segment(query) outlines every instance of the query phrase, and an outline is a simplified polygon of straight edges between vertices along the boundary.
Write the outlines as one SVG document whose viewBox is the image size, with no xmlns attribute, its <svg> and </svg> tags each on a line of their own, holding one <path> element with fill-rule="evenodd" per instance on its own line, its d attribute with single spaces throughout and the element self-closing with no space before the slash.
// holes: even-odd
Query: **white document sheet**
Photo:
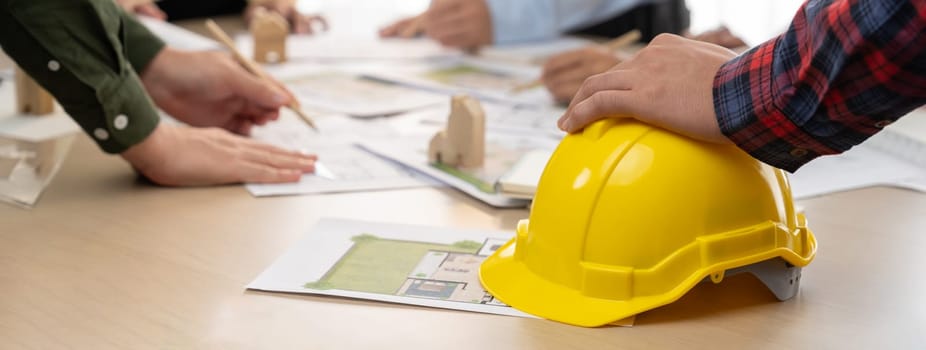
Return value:
<svg viewBox="0 0 926 350">
<path fill-rule="evenodd" d="M 483 260 L 513 237 L 513 232 L 429 227 L 332 219 L 323 219 L 306 235 L 246 287 L 255 290 L 335 296 L 384 302 L 521 317 L 534 317 L 501 303 L 483 289 L 478 277 L 478 270 Z M 632 326 L 634 317 L 616 323 L 622 326 Z"/>
<path fill-rule="evenodd" d="M 520 196 L 514 197 L 499 193 L 497 186 L 498 180 L 512 169 L 522 156 L 533 150 L 546 150 L 551 151 L 559 144 L 557 140 L 533 136 L 518 136 L 510 134 L 486 133 L 486 157 L 483 167 L 471 169 L 456 168 L 443 165 L 431 164 L 428 159 L 428 148 L 430 135 L 407 136 L 400 141 L 367 139 L 359 143 L 367 150 L 396 161 L 436 179 L 494 207 L 505 208 L 516 208 L 528 206 L 529 200 Z"/>
<path fill-rule="evenodd" d="M 443 95 L 414 89 L 382 81 L 373 80 L 343 72 L 328 71 L 310 74 L 292 75 L 283 79 L 284 83 L 298 96 L 303 104 L 334 112 L 342 113 L 357 117 L 373 117 L 390 115 L 445 103 L 449 99 Z"/>
<path fill-rule="evenodd" d="M 292 35 L 287 38 L 287 56 L 290 61 L 311 60 L 319 60 L 330 61 L 358 59 L 368 60 L 372 59 L 405 61 L 412 60 L 431 60 L 458 57 L 463 56 L 460 50 L 446 48 L 433 41 L 425 39 L 386 39 L 359 37 L 349 37 L 322 33 L 315 35 Z M 250 58 L 253 52 L 253 37 L 248 34 L 236 36 L 236 45 L 241 52 Z"/>
<path fill-rule="evenodd" d="M 366 73 L 367 75 L 380 79 L 448 94 L 468 94 L 480 99 L 508 104 L 526 105 L 538 107 L 554 107 L 555 103 L 550 93 L 542 87 L 516 92 L 515 88 L 531 82 L 540 77 L 541 69 L 537 67 L 510 64 L 474 58 L 466 58 L 449 62 L 444 62 L 426 65 L 401 71 L 390 71 L 384 70 Z"/>
<path fill-rule="evenodd" d="M 805 198 L 835 192 L 874 186 L 893 186 L 926 192 L 926 128 L 923 115 L 912 114 L 901 119 L 893 125 L 843 154 L 818 158 L 812 161 L 790 176 L 794 198 Z"/>
<path fill-rule="evenodd" d="M 557 107 L 542 107 L 522 105 L 511 105 L 486 102 L 482 102 L 482 106 L 485 113 L 487 130 L 502 133 L 513 133 L 526 136 L 545 136 L 556 139 L 562 138 L 567 134 L 556 126 L 556 122 L 565 112 L 565 108 Z M 437 109 L 424 115 L 421 121 L 431 125 L 446 125 L 447 120 L 450 110 L 449 104 L 445 103 L 442 109 Z"/>
<path fill-rule="evenodd" d="M 487 59 L 525 64 L 541 64 L 550 57 L 557 54 L 569 51 L 580 49 L 595 44 L 594 42 L 586 39 L 575 37 L 561 37 L 556 39 L 547 41 L 516 44 L 488 46 L 480 49 L 478 56 Z"/>
<path fill-rule="evenodd" d="M 224 48 L 219 43 L 211 39 L 168 22 L 163 21 L 144 16 L 139 15 L 134 17 L 139 21 L 154 34 L 164 40 L 167 45 L 176 49 L 189 50 L 219 50 Z"/>
<path fill-rule="evenodd" d="M 926 170 L 903 161 L 887 153 L 862 144 L 843 154 L 817 158 L 789 176 L 794 198 L 807 198 L 837 192 L 875 186 L 891 186 L 908 187 L 903 185 L 906 180 L 926 175 Z"/>
<path fill-rule="evenodd" d="M 305 174 L 299 182 L 286 184 L 246 184 L 247 189 L 254 196 L 272 196 L 382 190 L 431 186 L 438 185 L 434 181 L 398 164 L 362 150 L 355 146 L 356 141 L 369 137 L 393 137 L 397 135 L 388 123 L 373 121 L 358 121 L 342 115 L 327 115 L 316 118 L 320 132 L 316 133 L 308 128 L 303 122 L 287 111 L 281 115 L 280 120 L 254 130 L 251 135 L 256 139 L 285 148 L 319 155 L 316 174 Z"/>
</svg>

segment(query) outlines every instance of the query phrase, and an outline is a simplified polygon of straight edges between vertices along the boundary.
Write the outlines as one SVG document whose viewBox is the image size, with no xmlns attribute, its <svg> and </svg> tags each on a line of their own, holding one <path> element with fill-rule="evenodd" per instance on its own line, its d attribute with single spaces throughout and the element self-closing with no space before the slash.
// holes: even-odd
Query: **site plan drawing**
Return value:
<svg viewBox="0 0 926 350">
<path fill-rule="evenodd" d="M 515 316 L 530 317 L 496 300 L 483 289 L 478 279 L 478 269 L 482 261 L 512 237 L 514 232 L 466 230 L 451 228 L 435 228 L 331 219 L 322 219 L 313 230 L 249 285 L 249 289 L 339 296 L 388 302 Z"/>
<path fill-rule="evenodd" d="M 335 296 L 446 309 L 533 318 L 535 317 L 501 303 L 483 289 L 478 277 L 478 268 L 484 260 L 513 237 L 514 232 L 503 231 L 429 227 L 326 218 L 319 221 L 310 233 L 297 242 L 251 283 L 246 288 L 255 290 Z M 618 326 L 633 326 L 634 316 L 614 323 Z"/>
</svg>

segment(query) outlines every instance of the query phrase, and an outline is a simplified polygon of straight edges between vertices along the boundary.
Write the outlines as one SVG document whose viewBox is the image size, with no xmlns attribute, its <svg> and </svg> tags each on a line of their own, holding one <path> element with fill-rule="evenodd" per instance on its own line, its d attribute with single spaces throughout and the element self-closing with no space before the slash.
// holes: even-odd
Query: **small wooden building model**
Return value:
<svg viewBox="0 0 926 350">
<path fill-rule="evenodd" d="M 453 96 L 446 130 L 438 131 L 430 141 L 429 150 L 429 162 L 438 163 L 466 168 L 479 167 L 483 165 L 485 157 L 485 114 L 478 100 L 466 95 Z"/>
<path fill-rule="evenodd" d="M 286 39 L 290 31 L 290 27 L 288 21 L 279 14 L 261 9 L 258 9 L 250 25 L 250 30 L 254 40 L 254 60 L 261 63 L 281 63 L 287 61 L 286 46 Z"/>
<path fill-rule="evenodd" d="M 46 115 L 54 112 L 54 99 L 50 93 L 43 88 L 26 73 L 17 67 L 15 75 L 15 84 L 17 100 L 17 111 L 22 114 L 33 115 Z"/>
</svg>

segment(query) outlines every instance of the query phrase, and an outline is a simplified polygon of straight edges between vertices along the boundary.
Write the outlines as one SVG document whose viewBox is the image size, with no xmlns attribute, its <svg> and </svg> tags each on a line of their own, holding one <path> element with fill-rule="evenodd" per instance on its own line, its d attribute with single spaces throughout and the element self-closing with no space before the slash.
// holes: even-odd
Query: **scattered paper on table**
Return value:
<svg viewBox="0 0 926 350">
<path fill-rule="evenodd" d="M 530 200 L 509 196 L 498 192 L 497 182 L 505 174 L 528 152 L 536 150 L 554 150 L 557 144 L 556 140 L 541 137 L 492 133 L 486 133 L 486 157 L 483 166 L 475 169 L 463 169 L 440 164 L 431 164 L 428 160 L 428 148 L 430 136 L 423 135 L 405 137 L 401 143 L 391 140 L 366 140 L 358 143 L 369 151 L 396 161 L 434 178 L 492 206 L 511 208 L 526 206 Z"/>
<path fill-rule="evenodd" d="M 347 37 L 322 33 L 315 35 L 292 35 L 287 38 L 287 55 L 290 61 L 307 60 L 332 60 L 359 59 L 398 60 L 402 61 L 413 60 L 430 60 L 459 57 L 463 54 L 460 50 L 446 48 L 431 40 L 425 39 L 385 39 L 358 37 Z M 236 36 L 236 47 L 249 58 L 253 51 L 253 37 L 248 34 Z"/>
<path fill-rule="evenodd" d="M 596 44 L 589 40 L 581 38 L 568 36 L 547 41 L 518 44 L 500 45 L 488 46 L 480 49 L 478 54 L 481 58 L 525 64 L 541 64 L 549 58 L 557 54 L 569 51 L 581 49 Z"/>
<path fill-rule="evenodd" d="M 513 65 L 476 59 L 464 59 L 453 62 L 428 65 L 420 67 L 415 71 L 410 70 L 399 72 L 380 71 L 367 73 L 367 75 L 380 79 L 415 87 L 451 94 L 468 94 L 479 99 L 511 104 L 523 104 L 539 107 L 551 107 L 556 105 L 551 94 L 545 89 L 541 88 L 518 92 L 513 92 L 514 88 L 529 82 L 540 76 L 540 69 L 536 67 L 529 67 Z"/>
<path fill-rule="evenodd" d="M 303 175 L 300 182 L 276 184 L 247 184 L 246 187 L 251 194 L 258 197 L 271 196 L 328 193 L 369 191 L 432 186 L 433 182 L 401 166 L 353 146 L 339 146 L 330 148 L 319 148 L 314 150 L 321 158 L 319 162 L 321 167 L 316 169 L 316 173 Z"/>
<path fill-rule="evenodd" d="M 514 133 L 529 136 L 545 136 L 557 139 L 563 138 L 567 134 L 556 126 L 556 122 L 565 112 L 565 108 L 558 108 L 517 105 L 509 105 L 487 102 L 482 102 L 482 106 L 486 116 L 486 130 L 503 133 Z M 450 105 L 445 105 L 443 110 L 427 114 L 421 121 L 429 124 L 446 125 Z"/>
<path fill-rule="evenodd" d="M 304 104 L 331 111 L 358 117 L 372 117 L 389 115 L 444 103 L 448 98 L 444 95 L 418 90 L 381 81 L 376 81 L 345 73 L 329 71 L 315 74 L 308 74 L 284 78 L 283 80 Z"/>
<path fill-rule="evenodd" d="M 138 15 L 134 17 L 141 22 L 147 29 L 160 38 L 169 46 L 177 49 L 198 51 L 199 50 L 215 50 L 224 48 L 219 43 L 211 39 L 171 23 L 141 15 Z"/>
<path fill-rule="evenodd" d="M 890 130 L 885 130 L 863 143 L 842 154 L 817 158 L 806 165 L 790 176 L 794 198 L 804 198 L 837 192 L 874 186 L 891 186 L 924 191 L 923 181 L 926 177 L 926 144 Z"/>
<path fill-rule="evenodd" d="M 355 120 L 343 115 L 326 115 L 316 119 L 321 132 L 315 133 L 289 112 L 283 112 L 279 121 L 255 129 L 252 133 L 253 138 L 284 148 L 309 153 L 317 154 L 323 167 L 322 174 L 305 174 L 299 182 L 278 184 L 247 184 L 246 187 L 253 196 L 271 196 L 347 192 L 381 190 L 434 186 L 438 184 L 434 181 L 390 160 L 384 159 L 355 146 L 356 142 L 369 137 L 392 137 L 396 134 L 386 122 Z"/>
<path fill-rule="evenodd" d="M 483 260 L 513 237 L 513 232 L 448 228 L 440 228 L 332 219 L 322 219 L 311 232 L 293 246 L 250 284 L 246 288 L 267 291 L 325 295 L 466 311 L 522 317 L 533 317 L 501 303 L 483 289 L 478 277 L 478 269 Z M 625 326 L 632 326 L 634 318 L 630 317 L 619 324 Z"/>
</svg>

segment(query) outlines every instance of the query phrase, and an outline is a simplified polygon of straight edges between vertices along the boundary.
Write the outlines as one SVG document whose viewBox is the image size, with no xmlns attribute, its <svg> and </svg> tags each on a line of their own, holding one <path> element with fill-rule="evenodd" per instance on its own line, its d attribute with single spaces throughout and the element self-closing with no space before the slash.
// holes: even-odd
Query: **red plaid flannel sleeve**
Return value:
<svg viewBox="0 0 926 350">
<path fill-rule="evenodd" d="M 721 131 L 741 148 L 765 163 L 793 172 L 807 162 L 821 155 L 841 153 L 860 143 L 886 126 L 926 102 L 926 1 L 878 0 L 809 0 L 801 7 L 787 32 L 724 64 L 715 76 L 713 92 L 715 109 Z"/>
</svg>

